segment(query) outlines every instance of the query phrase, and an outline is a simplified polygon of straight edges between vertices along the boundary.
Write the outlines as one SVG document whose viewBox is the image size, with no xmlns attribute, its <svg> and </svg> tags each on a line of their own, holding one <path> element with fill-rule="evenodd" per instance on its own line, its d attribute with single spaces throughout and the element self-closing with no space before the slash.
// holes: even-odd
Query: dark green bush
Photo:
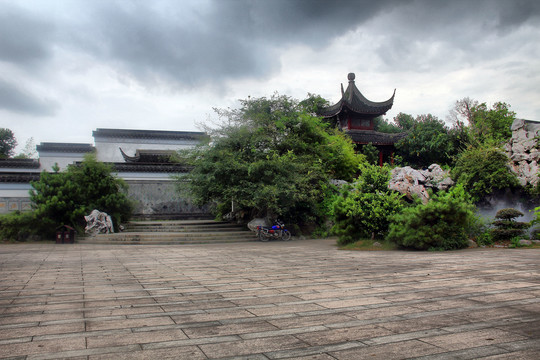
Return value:
<svg viewBox="0 0 540 360">
<path fill-rule="evenodd" d="M 452 177 L 455 181 L 464 185 L 466 190 L 472 196 L 473 201 L 477 201 L 499 189 L 511 188 L 515 188 L 519 186 L 516 175 L 511 172 L 507 166 L 508 160 L 507 155 L 497 148 L 492 147 L 486 148 L 471 148 L 461 153 L 452 172 Z"/>
<path fill-rule="evenodd" d="M 512 208 L 505 208 L 497 211 L 495 218 L 498 219 L 509 220 L 524 216 L 524 214 L 520 211 L 516 209 Z"/>
<path fill-rule="evenodd" d="M 388 230 L 391 216 L 399 212 L 403 206 L 402 195 L 388 189 L 388 184 L 390 172 L 388 167 L 381 167 L 374 165 L 364 165 L 360 167 L 361 174 L 357 181 L 350 186 L 344 188 L 341 195 L 337 197 L 334 203 L 333 214 L 334 227 L 333 232 L 339 237 L 338 244 L 343 245 L 354 242 L 362 238 L 383 238 Z"/>
<path fill-rule="evenodd" d="M 446 192 L 435 194 L 427 204 L 418 203 L 414 206 L 404 209 L 401 213 L 394 216 L 390 225 L 387 239 L 403 247 L 422 250 L 435 249 L 451 250 L 467 247 L 468 243 L 467 229 L 474 220 L 474 207 L 469 196 L 462 185 L 457 185 Z"/>
<path fill-rule="evenodd" d="M 30 235 L 37 234 L 38 228 L 39 227 L 33 212 L 22 212 L 16 211 L 11 213 L 2 215 L 0 217 L 0 240 L 20 241 L 26 239 Z"/>
<path fill-rule="evenodd" d="M 524 215 L 521 211 L 511 208 L 506 208 L 498 211 L 495 216 L 495 220 L 492 223 L 494 227 L 491 231 L 491 235 L 494 240 L 499 241 L 509 241 L 514 238 L 519 237 L 524 235 L 527 228 L 529 228 L 530 224 L 525 222 L 519 222 L 515 221 L 516 218 Z"/>
</svg>

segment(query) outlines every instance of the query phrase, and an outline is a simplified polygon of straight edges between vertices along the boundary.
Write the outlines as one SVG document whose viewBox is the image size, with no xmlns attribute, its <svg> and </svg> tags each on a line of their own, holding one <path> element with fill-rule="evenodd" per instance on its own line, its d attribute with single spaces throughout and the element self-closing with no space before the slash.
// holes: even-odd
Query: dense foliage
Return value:
<svg viewBox="0 0 540 360">
<path fill-rule="evenodd" d="M 23 212 L 16 211 L 9 213 L 0 215 L 0 240 L 25 240 L 30 235 L 36 234 L 39 232 L 41 225 L 41 221 L 37 220 L 33 212 Z"/>
<path fill-rule="evenodd" d="M 507 208 L 497 211 L 495 216 L 495 220 L 493 222 L 494 227 L 491 231 L 491 235 L 494 240 L 509 241 L 516 237 L 524 235 L 525 231 L 530 225 L 529 223 L 516 221 L 516 218 L 520 217 L 524 215 L 521 211 L 511 208 Z"/>
<path fill-rule="evenodd" d="M 405 208 L 402 212 L 394 216 L 390 224 L 387 239 L 403 247 L 422 250 L 433 249 L 447 250 L 465 248 L 468 242 L 467 230 L 474 219 L 474 205 L 462 185 L 456 185 L 448 191 L 433 195 L 427 204 L 417 203 L 413 206 Z"/>
<path fill-rule="evenodd" d="M 15 147 L 17 146 L 17 142 L 15 138 L 14 134 L 10 129 L 4 128 L 0 128 L 0 159 L 4 158 L 8 158 L 13 156 Z"/>
<path fill-rule="evenodd" d="M 471 108 L 471 115 L 469 127 L 469 140 L 474 147 L 480 144 L 490 144 L 499 145 L 512 137 L 511 126 L 515 118 L 515 112 L 509 110 L 509 105 L 503 102 L 495 102 L 490 110 L 484 102 Z"/>
<path fill-rule="evenodd" d="M 436 163 L 440 165 L 449 165 L 453 163 L 455 157 L 461 149 L 460 148 L 461 141 L 460 138 L 462 136 L 458 130 L 448 128 L 444 122 L 431 114 L 417 116 L 413 121 L 411 116 L 410 118 L 401 113 L 398 119 L 402 124 L 403 128 L 408 132 L 407 136 L 396 143 L 396 149 L 399 155 L 403 158 L 404 162 L 412 166 L 421 167 L 426 167 L 432 164 Z"/>
<path fill-rule="evenodd" d="M 212 138 L 208 144 L 182 153 L 180 157 L 193 166 L 193 170 L 185 177 L 179 179 L 180 190 L 187 190 L 197 204 L 215 203 L 217 217 L 230 213 L 233 205 L 237 216 L 245 216 L 247 220 L 257 216 L 279 217 L 290 223 L 305 223 L 320 220 L 325 214 L 321 207 L 329 190 L 328 184 L 330 179 L 352 180 L 362 156 L 356 155 L 350 139 L 312 114 L 314 108 L 321 100 L 299 102 L 286 96 L 274 95 L 269 98 L 250 99 L 241 101 L 241 108 L 234 110 L 216 110 L 225 121 L 216 128 L 207 130 Z"/>
<path fill-rule="evenodd" d="M 464 185 L 475 201 L 477 201 L 499 189 L 512 188 L 519 185 L 515 174 L 511 172 L 508 166 L 508 156 L 498 148 L 494 147 L 485 147 L 475 148 L 471 147 L 460 154 L 455 166 L 452 171 L 452 177 L 455 181 Z"/>
<path fill-rule="evenodd" d="M 52 173 L 42 172 L 39 181 L 32 182 L 31 199 L 33 203 L 35 216 L 40 220 L 46 235 L 51 235 L 57 227 L 64 224 L 79 228 L 84 224 L 84 215 L 88 214 L 94 209 L 106 212 L 111 216 L 115 225 L 122 221 L 127 220 L 131 212 L 132 206 L 126 195 L 127 187 L 124 182 L 111 174 L 111 168 L 107 165 L 97 161 L 93 155 L 88 155 L 80 165 L 73 165 L 63 172 L 56 171 Z"/>
<path fill-rule="evenodd" d="M 333 231 L 339 238 L 339 244 L 344 245 L 366 237 L 373 238 L 383 238 L 387 231 L 391 216 L 399 212 L 403 206 L 401 194 L 388 189 L 388 182 L 390 178 L 390 170 L 387 166 L 381 167 L 374 165 L 361 165 L 360 169 L 361 173 L 357 180 L 350 185 L 343 187 L 341 195 L 337 197 L 334 204 L 333 217 L 334 224 Z"/>
</svg>

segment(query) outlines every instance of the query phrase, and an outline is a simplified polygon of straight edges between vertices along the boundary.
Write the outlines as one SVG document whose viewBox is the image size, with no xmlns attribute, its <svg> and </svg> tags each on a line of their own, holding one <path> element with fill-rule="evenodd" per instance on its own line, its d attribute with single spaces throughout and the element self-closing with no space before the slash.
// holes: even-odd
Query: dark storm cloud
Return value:
<svg viewBox="0 0 540 360">
<path fill-rule="evenodd" d="M 26 64 L 42 61 L 50 57 L 51 52 L 52 38 L 54 31 L 54 27 L 45 20 L 26 14 L 19 8 L 7 6 L 5 7 L 0 7 L 0 61 L 12 62 L 17 64 L 21 63 Z"/>
<path fill-rule="evenodd" d="M 128 6 L 123 2 L 103 2 L 91 12 L 91 21 L 68 32 L 72 46 L 82 46 L 99 58 L 118 64 L 122 70 L 148 85 L 165 83 L 176 87 L 208 85 L 219 88 L 225 80 L 239 78 L 264 78 L 279 69 L 279 50 L 287 46 L 300 43 L 315 47 L 325 46 L 336 36 L 354 28 L 392 2 L 388 1 L 323 1 L 309 0 L 287 1 L 246 1 L 220 0 L 211 2 L 209 7 L 195 6 L 190 9 L 183 9 L 175 2 L 168 3 L 172 10 L 165 14 L 153 8 L 151 3 L 135 2 Z"/>
<path fill-rule="evenodd" d="M 487 33 L 507 33 L 525 23 L 537 24 L 539 9 L 538 0 L 494 1 L 390 0 L 386 1 L 334 0 L 210 0 L 206 2 L 192 1 L 130 1 L 94 0 L 90 1 L 56 1 L 54 10 L 44 7 L 31 12 L 8 6 L 0 6 L 0 61 L 16 64 L 22 71 L 34 69 L 36 62 L 45 68 L 54 57 L 56 49 L 81 53 L 148 87 L 163 86 L 170 89 L 194 88 L 204 86 L 220 91 L 226 89 L 228 80 L 256 78 L 262 81 L 279 71 L 281 50 L 296 45 L 302 45 L 322 52 L 336 38 L 359 28 L 381 36 L 381 43 L 376 45 L 376 52 L 387 65 L 387 69 L 429 68 L 438 66 L 451 56 L 470 60 L 463 52 L 474 51 Z M 438 51 L 425 55 L 419 64 L 423 43 L 443 43 Z M 355 54 L 333 54 L 337 56 L 354 59 Z M 60 72 L 64 70 L 55 68 L 49 70 Z M 362 29 L 368 23 L 371 29 Z"/>
<path fill-rule="evenodd" d="M 45 116 L 54 115 L 57 105 L 53 100 L 43 99 L 20 87 L 15 84 L 11 83 L 0 78 L 0 109 L 23 114 L 37 116 Z"/>
</svg>

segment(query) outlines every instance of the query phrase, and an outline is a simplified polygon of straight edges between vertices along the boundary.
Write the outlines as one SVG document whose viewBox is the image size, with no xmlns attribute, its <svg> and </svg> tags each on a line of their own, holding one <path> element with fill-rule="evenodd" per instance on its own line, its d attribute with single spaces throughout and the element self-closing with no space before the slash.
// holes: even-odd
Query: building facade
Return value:
<svg viewBox="0 0 540 360">
<path fill-rule="evenodd" d="M 206 209 L 194 206 L 189 199 L 181 197 L 175 189 L 176 181 L 189 171 L 188 167 L 175 161 L 171 157 L 179 150 L 194 147 L 206 138 L 206 134 L 201 132 L 114 129 L 97 129 L 93 132 L 94 144 L 66 143 L 41 143 L 36 148 L 39 155 L 39 160 L 28 160 L 8 159 L 0 160 L 0 213 L 18 210 L 22 211 L 31 209 L 29 192 L 31 188 L 30 182 L 39 179 L 39 174 L 43 171 L 53 171 L 56 165 L 62 171 L 70 165 L 83 161 L 85 154 L 94 153 L 97 160 L 111 165 L 116 176 L 124 180 L 128 186 L 128 195 L 134 204 L 134 216 L 140 218 L 193 218 L 208 217 Z"/>
</svg>

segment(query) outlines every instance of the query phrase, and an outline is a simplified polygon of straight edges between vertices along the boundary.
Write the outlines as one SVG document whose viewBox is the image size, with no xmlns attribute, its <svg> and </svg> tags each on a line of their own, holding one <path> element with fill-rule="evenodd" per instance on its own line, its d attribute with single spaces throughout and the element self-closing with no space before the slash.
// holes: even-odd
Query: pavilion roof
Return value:
<svg viewBox="0 0 540 360">
<path fill-rule="evenodd" d="M 335 104 L 324 109 L 320 113 L 320 115 L 326 117 L 332 117 L 337 115 L 345 108 L 346 108 L 356 113 L 378 116 L 382 115 L 392 108 L 395 95 L 395 89 L 391 98 L 383 102 L 374 102 L 367 99 L 359 90 L 356 86 L 354 81 L 355 77 L 355 73 L 349 73 L 348 76 L 349 84 L 346 90 L 343 92 L 343 84 L 341 89 L 342 93 L 342 98 Z"/>
</svg>

